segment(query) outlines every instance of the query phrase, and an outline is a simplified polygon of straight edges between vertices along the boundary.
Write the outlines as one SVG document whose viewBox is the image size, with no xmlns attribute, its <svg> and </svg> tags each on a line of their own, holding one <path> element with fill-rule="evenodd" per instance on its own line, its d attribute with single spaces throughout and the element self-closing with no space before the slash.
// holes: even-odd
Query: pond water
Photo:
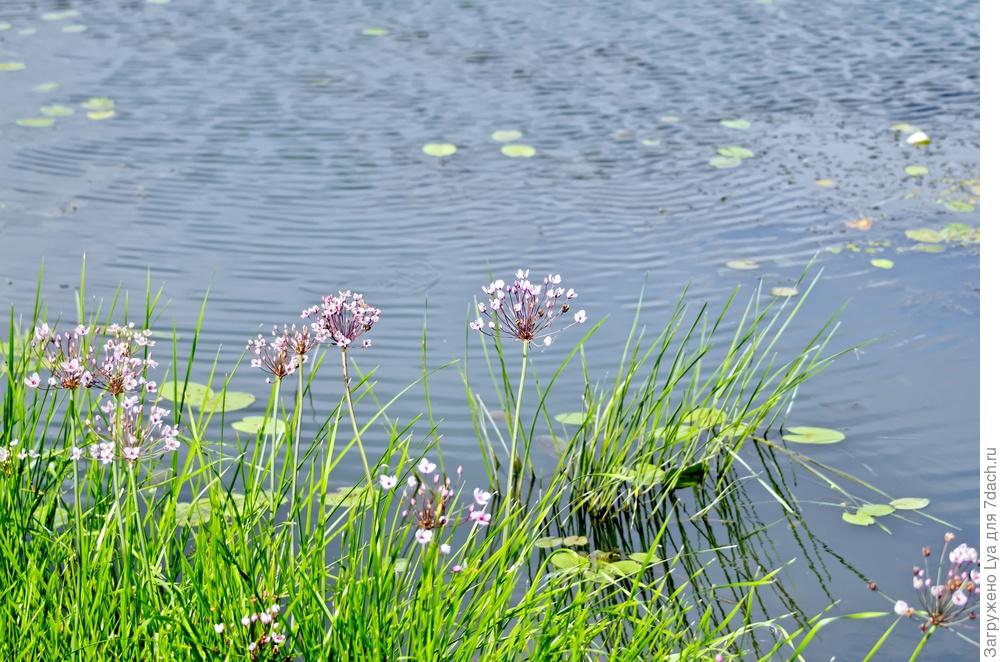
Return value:
<svg viewBox="0 0 1000 662">
<path fill-rule="evenodd" d="M 930 513 L 952 523 L 963 540 L 977 540 L 979 246 L 947 242 L 943 253 L 916 252 L 905 231 L 963 223 L 978 229 L 979 36 L 977 3 L 744 1 L 727 3 L 465 2 L 375 3 L 292 0 L 96 0 L 78 3 L 6 0 L 0 8 L 0 64 L 0 91 L 0 303 L 28 311 L 40 263 L 51 317 L 73 314 L 72 292 L 86 253 L 89 295 L 108 298 L 120 283 L 138 294 L 148 273 L 170 301 L 162 325 L 189 331 L 206 288 L 212 288 L 202 344 L 227 367 L 237 360 L 247 336 L 286 320 L 330 290 L 357 288 L 384 311 L 371 349 L 355 358 L 377 372 L 382 393 L 393 393 L 419 375 L 420 334 L 426 318 L 430 363 L 462 356 L 470 301 L 490 274 L 507 278 L 518 267 L 561 273 L 591 318 L 611 317 L 588 347 L 588 360 L 596 372 L 615 366 L 642 287 L 646 285 L 645 323 L 657 329 L 686 284 L 692 301 L 719 304 L 734 287 L 791 285 L 815 256 L 823 279 L 789 334 L 793 347 L 805 341 L 842 303 L 840 345 L 878 338 L 801 389 L 788 420 L 844 430 L 848 440 L 811 453 L 896 495 L 929 497 Z M 805 506 L 813 534 L 893 596 L 911 598 L 909 569 L 924 544 L 936 544 L 946 528 L 928 521 L 891 524 L 892 535 L 843 523 L 838 507 Z M 474 466 L 481 461 L 458 380 L 452 373 L 434 384 L 435 414 L 442 418 L 449 462 Z M 833 562 L 825 580 L 850 611 L 887 608 L 848 568 Z M 851 625 L 852 640 L 827 633 L 819 652 L 853 660 L 875 640 L 886 623 Z M 806 562 L 786 571 L 787 586 L 808 614 L 828 605 Z M 509 158 L 490 134 L 516 128 L 537 153 L 531 158 Z M 574 330 L 536 358 L 540 372 L 553 369 L 579 332 Z M 781 563 L 801 555 L 792 535 L 779 526 L 771 530 Z M 925 657 L 971 654 L 972 648 L 942 636 Z M 240 389 L 266 392 L 260 374 L 244 367 L 233 380 Z M 737 161 L 709 163 L 726 145 L 747 148 L 754 156 Z M 802 497 L 836 500 L 807 476 L 798 475 Z M 442 160 L 422 153 L 426 143 L 452 143 L 458 152 Z M 333 368 L 315 395 L 335 403 L 339 387 Z M 933 140 L 923 148 L 904 142 L 917 127 Z M 915 627 L 893 634 L 902 649 L 918 639 Z M 731 270 L 727 261 L 759 261 L 756 270 Z M 55 115 L 51 127 L 17 121 L 48 116 Z M 724 127 L 722 119 L 747 119 L 748 128 Z M 895 262 L 890 270 L 871 266 L 879 257 Z M 913 165 L 927 167 L 927 175 L 907 175 Z"/>
</svg>

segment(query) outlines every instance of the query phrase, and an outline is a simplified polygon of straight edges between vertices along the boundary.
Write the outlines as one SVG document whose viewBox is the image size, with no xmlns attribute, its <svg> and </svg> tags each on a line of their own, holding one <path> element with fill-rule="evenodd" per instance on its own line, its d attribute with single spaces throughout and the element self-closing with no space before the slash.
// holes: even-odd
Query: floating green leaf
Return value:
<svg viewBox="0 0 1000 662">
<path fill-rule="evenodd" d="M 557 536 L 548 536 L 539 538 L 535 543 L 535 546 L 542 549 L 556 547 L 562 543 L 562 538 Z"/>
<path fill-rule="evenodd" d="M 799 294 L 798 290 L 794 287 L 779 286 L 771 288 L 771 292 L 772 296 L 786 298 L 793 297 Z"/>
<path fill-rule="evenodd" d="M 647 488 L 664 482 L 668 475 L 666 471 L 655 465 L 648 463 L 637 463 L 625 472 L 625 480 L 638 488 Z"/>
<path fill-rule="evenodd" d="M 170 401 L 179 402 L 183 393 L 185 405 L 209 412 L 229 412 L 247 408 L 255 401 L 255 396 L 249 393 L 231 390 L 226 390 L 225 394 L 216 392 L 206 385 L 193 382 L 188 382 L 185 394 L 183 382 L 168 381 L 161 384 L 158 389 L 161 396 Z"/>
<path fill-rule="evenodd" d="M 939 244 L 919 243 L 911 247 L 911 250 L 929 253 L 940 253 L 946 251 L 945 245 Z"/>
<path fill-rule="evenodd" d="M 761 266 L 757 261 L 749 259 L 740 259 L 738 260 L 733 260 L 726 262 L 725 266 L 731 269 L 738 270 L 752 270 L 757 269 Z"/>
<path fill-rule="evenodd" d="M 324 502 L 328 507 L 341 508 L 350 508 L 359 505 L 364 499 L 369 492 L 368 488 L 360 486 L 341 486 L 324 496 Z"/>
<path fill-rule="evenodd" d="M 737 146 L 725 146 L 717 149 L 718 154 L 724 157 L 739 159 L 746 159 L 754 157 L 754 153 L 748 149 Z"/>
<path fill-rule="evenodd" d="M 874 267 L 887 270 L 894 268 L 894 264 L 893 260 L 882 258 L 871 259 L 870 264 Z"/>
<path fill-rule="evenodd" d="M 81 13 L 77 10 L 69 9 L 71 10 L 53 11 L 42 14 L 41 18 L 45 21 L 57 21 L 79 17 Z"/>
<path fill-rule="evenodd" d="M 568 412 L 566 413 L 562 413 L 555 416 L 556 421 L 565 425 L 582 425 L 585 419 L 585 412 Z"/>
<path fill-rule="evenodd" d="M 842 512 L 842 520 L 853 525 L 868 526 L 874 523 L 875 519 L 871 515 L 859 512 L 854 513 L 846 512 Z"/>
<path fill-rule="evenodd" d="M 742 159 L 723 156 L 714 156 L 708 161 L 710 166 L 720 169 L 727 169 L 737 167 L 742 163 Z"/>
<path fill-rule="evenodd" d="M 635 552 L 628 555 L 630 559 L 638 563 L 648 565 L 652 565 L 660 563 L 663 561 L 656 553 L 654 550 L 649 552 Z"/>
<path fill-rule="evenodd" d="M 634 575 L 642 571 L 643 565 L 635 560 L 627 559 L 615 561 L 602 566 L 602 569 L 610 570 L 615 574 L 623 576 L 629 576 Z"/>
<path fill-rule="evenodd" d="M 641 144 L 648 147 L 652 147 L 659 146 L 661 143 L 659 139 L 649 138 L 644 138 L 641 140 Z"/>
<path fill-rule="evenodd" d="M 907 175 L 915 177 L 925 176 L 929 172 L 927 167 L 918 165 L 911 165 L 904 168 Z"/>
<path fill-rule="evenodd" d="M 724 119 L 720 121 L 721 125 L 728 128 L 742 130 L 748 129 L 751 125 L 750 121 L 743 119 Z"/>
<path fill-rule="evenodd" d="M 908 497 L 893 500 L 888 503 L 897 510 L 919 510 L 927 507 L 930 503 L 929 499 L 921 498 Z"/>
<path fill-rule="evenodd" d="M 371 28 L 366 28 L 361 31 L 361 34 L 365 36 L 378 37 L 385 36 L 390 32 L 386 29 L 381 27 L 369 27 Z"/>
<path fill-rule="evenodd" d="M 679 122 L 680 118 L 675 115 L 664 115 L 659 118 L 661 123 L 670 124 L 675 124 Z"/>
<path fill-rule="evenodd" d="M 561 570 L 578 570 L 589 566 L 589 562 L 587 558 L 573 551 L 565 549 L 559 549 L 549 556 L 548 561 L 550 564 Z"/>
<path fill-rule="evenodd" d="M 84 109 L 94 111 L 100 111 L 113 110 L 115 107 L 115 101 L 107 97 L 92 97 L 81 104 Z"/>
<path fill-rule="evenodd" d="M 975 211 L 975 205 L 965 200 L 950 200 L 945 203 L 952 210 L 959 212 L 970 213 Z"/>
<path fill-rule="evenodd" d="M 980 231 L 971 227 L 964 223 L 952 223 L 945 226 L 940 233 L 943 238 L 949 242 L 976 243 L 980 243 Z"/>
<path fill-rule="evenodd" d="M 44 115 L 51 117 L 67 117 L 73 115 L 75 112 L 73 108 L 65 105 L 54 104 L 52 105 L 42 106 L 39 111 Z"/>
<path fill-rule="evenodd" d="M 523 136 L 522 132 L 516 129 L 503 129 L 494 131 L 491 135 L 492 140 L 499 142 L 509 142 L 517 140 Z"/>
<path fill-rule="evenodd" d="M 285 429 L 285 423 L 281 419 L 273 418 L 266 418 L 263 416 L 249 416 L 232 423 L 232 428 L 240 432 L 255 435 L 263 431 L 264 434 L 274 436 L 283 433 Z"/>
<path fill-rule="evenodd" d="M 408 567 L 408 560 L 400 558 L 396 560 L 393 565 L 394 571 L 398 574 L 402 574 L 406 572 Z"/>
<path fill-rule="evenodd" d="M 506 156 L 512 158 L 530 158 L 536 155 L 536 150 L 532 146 L 524 144 L 506 144 L 501 147 L 501 152 Z"/>
<path fill-rule="evenodd" d="M 889 515 L 896 511 L 893 506 L 886 504 L 867 504 L 857 509 L 858 514 L 864 514 L 873 517 L 880 517 Z"/>
<path fill-rule="evenodd" d="M 109 119 L 114 117 L 117 113 L 113 110 L 108 110 L 104 111 L 91 111 L 87 113 L 87 117 L 91 120 L 98 121 Z"/>
<path fill-rule="evenodd" d="M 207 522 L 211 519 L 212 511 L 211 501 L 207 498 L 203 498 L 190 502 L 179 502 L 176 504 L 175 515 L 176 521 L 179 526 L 199 526 Z"/>
<path fill-rule="evenodd" d="M 16 120 L 16 124 L 23 127 L 38 128 L 49 127 L 53 125 L 55 120 L 50 117 L 36 117 L 32 118 L 25 118 Z"/>
<path fill-rule="evenodd" d="M 896 123 L 898 124 L 893 124 L 890 128 L 894 131 L 902 133 L 909 133 L 915 131 L 916 127 L 910 124 L 906 123 Z"/>
<path fill-rule="evenodd" d="M 62 32 L 70 34 L 81 33 L 87 30 L 87 26 L 80 24 L 70 24 L 62 27 Z"/>
<path fill-rule="evenodd" d="M 0 32 L 9 30 L 12 28 L 12 24 L 4 21 L 5 22 L 0 22 Z"/>
<path fill-rule="evenodd" d="M 711 407 L 699 407 L 685 413 L 682 418 L 684 422 L 698 429 L 707 429 L 721 424 L 725 422 L 726 418 L 725 412 L 719 409 Z"/>
<path fill-rule="evenodd" d="M 589 544 L 589 540 L 586 536 L 578 535 L 571 536 L 567 536 L 562 539 L 562 544 L 574 547 L 585 546 Z"/>
<path fill-rule="evenodd" d="M 23 62 L 13 61 L 0 61 L 0 72 L 14 72 L 23 70 L 27 67 Z"/>
<path fill-rule="evenodd" d="M 18 34 L 24 36 L 30 36 L 36 34 L 37 29 L 33 27 L 29 27 L 27 28 L 23 28 L 18 31 Z"/>
<path fill-rule="evenodd" d="M 787 442 L 807 444 L 830 444 L 837 443 L 845 439 L 845 435 L 841 432 L 837 430 L 825 428 L 804 426 L 787 427 L 787 433 L 782 435 L 783 440 Z"/>
<path fill-rule="evenodd" d="M 906 230 L 905 234 L 909 239 L 923 243 L 936 243 L 940 242 L 944 239 L 939 232 L 929 228 L 921 228 L 917 229 Z"/>
<path fill-rule="evenodd" d="M 57 82 L 47 82 L 36 85 L 32 89 L 37 92 L 44 93 L 51 92 L 59 88 L 60 84 Z"/>
<path fill-rule="evenodd" d="M 432 157 L 441 158 L 451 156 L 457 152 L 457 148 L 455 145 L 448 143 L 429 143 L 424 145 L 422 149 L 425 154 Z"/>
</svg>

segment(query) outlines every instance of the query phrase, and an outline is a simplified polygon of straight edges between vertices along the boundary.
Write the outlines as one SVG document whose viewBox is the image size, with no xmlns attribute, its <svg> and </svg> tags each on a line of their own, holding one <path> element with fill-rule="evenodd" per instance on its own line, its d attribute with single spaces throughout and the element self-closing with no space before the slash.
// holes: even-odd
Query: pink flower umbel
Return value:
<svg viewBox="0 0 1000 662">
<path fill-rule="evenodd" d="M 179 429 L 166 423 L 169 410 L 158 407 L 156 403 L 146 406 L 139 402 L 138 396 L 130 396 L 120 399 L 108 399 L 100 405 L 101 415 L 85 420 L 84 425 L 94 437 L 94 442 L 90 447 L 91 457 L 105 465 L 121 459 L 132 465 L 141 458 L 152 456 L 158 453 L 176 451 L 180 445 L 178 438 Z"/>
<path fill-rule="evenodd" d="M 902 600 L 896 602 L 895 610 L 898 615 L 909 617 L 918 617 L 921 622 L 921 630 L 926 632 L 932 628 L 964 626 L 977 619 L 976 609 L 979 605 L 979 559 L 977 550 L 963 543 L 948 552 L 948 546 L 954 539 L 954 535 L 948 532 L 944 537 L 945 542 L 939 558 L 938 568 L 933 572 L 927 565 L 927 559 L 931 554 L 930 547 L 925 547 L 922 551 L 925 567 L 914 567 L 912 573 L 913 585 L 917 593 L 922 610 L 915 609 Z"/>
<path fill-rule="evenodd" d="M 479 313 L 488 315 L 492 318 L 484 322 L 483 318 L 478 318 L 469 324 L 472 329 L 494 337 L 507 337 L 534 344 L 540 342 L 546 346 L 551 344 L 552 336 L 565 328 L 553 328 L 558 319 L 570 311 L 571 302 L 576 296 L 575 290 L 562 288 L 559 274 L 546 276 L 539 285 L 528 280 L 529 271 L 519 269 L 512 284 L 508 285 L 502 280 L 495 280 L 482 288 L 488 300 L 477 304 Z M 571 323 L 566 326 L 581 324 L 586 321 L 586 311 L 579 310 L 575 314 Z"/>
<path fill-rule="evenodd" d="M 271 384 L 272 379 L 280 381 L 304 366 L 308 358 L 308 354 L 318 343 L 316 337 L 308 326 L 285 325 L 279 333 L 277 325 L 272 328 L 272 336 L 269 341 L 261 334 L 247 341 L 246 350 L 252 354 L 251 365 L 273 376 L 266 379 Z"/>
<path fill-rule="evenodd" d="M 361 294 L 348 291 L 342 291 L 335 295 L 325 295 L 320 305 L 305 309 L 302 313 L 302 318 L 313 318 L 311 328 L 318 342 L 330 342 L 342 348 L 353 346 L 362 335 L 371 330 L 380 318 L 380 310 L 367 304 Z M 361 343 L 361 347 L 371 347 L 371 341 L 366 339 Z"/>
<path fill-rule="evenodd" d="M 32 344 L 41 354 L 41 362 L 51 373 L 47 381 L 48 388 L 71 390 L 91 387 L 94 382 L 93 374 L 96 363 L 94 351 L 89 345 L 86 337 L 91 331 L 82 325 L 77 327 L 71 332 L 57 333 L 44 322 L 35 328 Z M 37 388 L 41 383 L 41 378 L 36 372 L 25 379 L 25 384 L 31 388 Z"/>
</svg>

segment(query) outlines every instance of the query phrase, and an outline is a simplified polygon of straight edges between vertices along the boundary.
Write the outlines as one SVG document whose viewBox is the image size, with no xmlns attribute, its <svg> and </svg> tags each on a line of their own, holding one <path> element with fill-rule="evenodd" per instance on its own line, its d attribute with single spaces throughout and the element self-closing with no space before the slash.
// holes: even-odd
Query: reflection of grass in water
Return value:
<svg viewBox="0 0 1000 662">
<path fill-rule="evenodd" d="M 27 389 L 23 379 L 43 367 L 12 316 L 3 353 L 5 372 L 0 437 L 3 447 L 31 450 L 2 457 L 0 508 L 5 526 L 0 574 L 6 594 L 0 612 L 7 627 L 0 651 L 59 660 L 74 651 L 118 659 L 243 658 L 253 643 L 252 659 L 557 659 L 693 659 L 780 655 L 805 644 L 825 620 L 784 617 L 769 605 L 775 595 L 784 609 L 797 614 L 793 597 L 777 581 L 780 560 L 734 469 L 751 434 L 769 429 L 797 386 L 832 360 L 823 354 L 834 324 L 826 324 L 799 354 L 778 362 L 778 341 L 804 299 L 770 304 L 754 294 L 730 340 L 714 345 L 725 314 L 710 319 L 702 307 L 686 325 L 682 305 L 646 350 L 636 322 L 612 388 L 600 389 L 587 378 L 584 346 L 599 324 L 577 345 L 547 383 L 532 378 L 519 421 L 515 389 L 501 346 L 485 347 L 502 416 L 494 417 L 459 365 L 487 471 L 494 486 L 504 485 L 503 440 L 525 439 L 517 486 L 535 474 L 530 445 L 543 428 L 558 436 L 546 399 L 575 356 L 583 367 L 585 416 L 560 456 L 552 480 L 490 499 L 493 521 L 478 529 L 465 521 L 473 497 L 447 462 L 431 407 L 430 383 L 439 370 L 427 366 L 406 389 L 385 401 L 377 395 L 374 374 L 354 367 L 353 398 L 374 413 L 351 432 L 343 399 L 307 433 L 301 423 L 307 396 L 312 412 L 321 406 L 311 390 L 315 380 L 331 378 L 321 355 L 312 360 L 296 386 L 272 387 L 255 412 L 284 421 L 235 438 L 235 457 L 228 408 L 184 403 L 195 372 L 208 375 L 201 389 L 224 399 L 232 376 L 203 358 L 199 345 L 204 305 L 187 348 L 174 335 L 155 349 L 163 381 L 173 382 L 174 422 L 183 425 L 184 453 L 109 466 L 68 460 L 72 448 L 87 444 L 80 420 L 97 414 L 93 393 Z M 794 533 L 825 594 L 832 599 L 822 559 L 775 461 L 757 479 L 799 525 Z M 585 534 L 594 554 L 559 569 L 534 544 L 553 527 L 565 535 Z M 353 456 L 357 436 L 369 449 L 386 448 L 371 464 L 376 474 L 400 478 L 390 489 L 351 489 L 332 476 L 358 473 Z M 456 494 L 420 493 L 405 485 L 421 455 L 431 456 L 438 476 L 450 475 Z M 76 319 L 98 326 L 127 317 L 128 297 L 115 297 L 107 309 L 89 311 L 81 282 Z M 424 387 L 425 412 L 398 412 L 404 393 Z M 160 292 L 149 290 L 137 320 L 153 327 Z M 415 541 L 414 518 L 430 512 L 430 543 Z M 41 320 L 40 297 L 30 318 Z M 677 492 L 693 486 L 691 499 Z"/>
</svg>

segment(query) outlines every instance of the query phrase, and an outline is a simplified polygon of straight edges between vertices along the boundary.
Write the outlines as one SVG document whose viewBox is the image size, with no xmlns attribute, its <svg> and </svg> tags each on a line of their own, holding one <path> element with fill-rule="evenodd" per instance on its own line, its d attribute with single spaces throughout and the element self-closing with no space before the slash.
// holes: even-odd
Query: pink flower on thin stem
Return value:
<svg viewBox="0 0 1000 662">
<path fill-rule="evenodd" d="M 293 324 L 284 326 L 280 333 L 277 326 L 273 327 L 270 342 L 262 335 L 249 339 L 246 348 L 252 355 L 251 366 L 273 375 L 267 379 L 268 384 L 272 382 L 272 377 L 279 382 L 299 369 L 307 362 L 309 352 L 318 344 L 318 340 L 307 325 L 297 326 Z"/>
<path fill-rule="evenodd" d="M 481 318 L 474 319 L 469 326 L 474 330 L 495 337 L 508 337 L 534 344 L 539 342 L 548 347 L 552 342 L 552 336 L 562 330 L 552 328 L 557 319 L 570 311 L 570 301 L 576 297 L 575 290 L 561 288 L 561 278 L 558 274 L 546 276 L 539 285 L 528 280 L 529 271 L 518 270 L 514 281 L 510 286 L 498 278 L 482 288 L 487 297 L 487 301 L 477 303 L 478 313 L 490 315 L 493 319 L 486 322 Z M 571 325 L 586 322 L 586 312 L 581 310 L 574 315 Z"/>
<path fill-rule="evenodd" d="M 396 485 L 398 480 L 395 475 L 383 475 L 385 474 L 379 476 L 379 483 L 382 488 L 387 491 L 392 489 Z"/>
<path fill-rule="evenodd" d="M 310 326 L 318 342 L 329 342 L 345 349 L 349 347 L 365 333 L 370 331 L 380 318 L 380 310 L 366 303 L 362 294 L 349 291 L 342 291 L 335 295 L 327 295 L 323 297 L 321 304 L 303 310 L 302 318 L 310 318 L 314 320 Z M 366 338 L 361 344 L 363 348 L 371 347 L 371 341 Z"/>
<path fill-rule="evenodd" d="M 421 545 L 426 545 L 432 539 L 433 535 L 432 530 L 422 529 L 418 529 L 415 533 L 415 538 L 417 542 Z"/>
</svg>

